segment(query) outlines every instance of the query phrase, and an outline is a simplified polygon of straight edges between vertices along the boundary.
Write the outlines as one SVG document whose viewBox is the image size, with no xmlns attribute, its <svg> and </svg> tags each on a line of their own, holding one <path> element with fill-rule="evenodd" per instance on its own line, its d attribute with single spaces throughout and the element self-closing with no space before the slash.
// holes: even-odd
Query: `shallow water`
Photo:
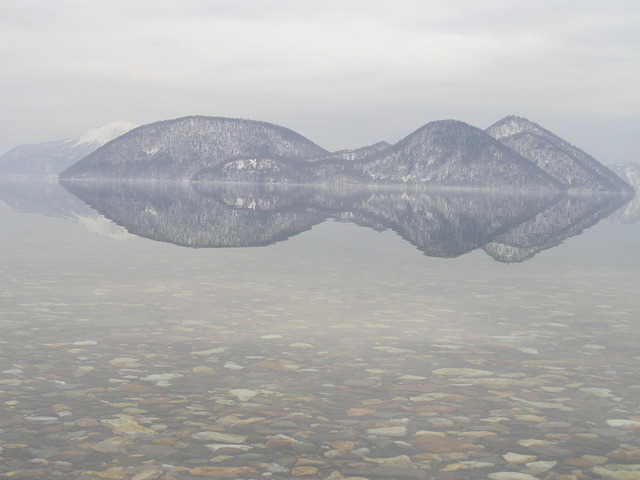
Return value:
<svg viewBox="0 0 640 480">
<path fill-rule="evenodd" d="M 109 221 L 57 185 L 2 185 L 0 294 L 0 478 L 145 479 L 239 478 L 378 479 L 555 479 L 640 478 L 640 301 L 636 292 L 640 273 L 640 225 L 615 223 L 605 217 L 616 208 L 572 199 L 526 202 L 407 193 L 399 194 L 334 195 L 298 192 L 299 209 L 279 194 L 233 190 L 153 192 L 73 192 L 118 224 Z M 248 230 L 262 247 L 212 248 L 211 242 L 237 242 Z M 186 206 L 195 204 L 197 215 L 186 217 Z M 272 216 L 257 220 L 254 212 L 263 210 Z M 185 248 L 185 238 L 199 243 Z M 515 208 L 499 211 L 506 202 Z"/>
</svg>

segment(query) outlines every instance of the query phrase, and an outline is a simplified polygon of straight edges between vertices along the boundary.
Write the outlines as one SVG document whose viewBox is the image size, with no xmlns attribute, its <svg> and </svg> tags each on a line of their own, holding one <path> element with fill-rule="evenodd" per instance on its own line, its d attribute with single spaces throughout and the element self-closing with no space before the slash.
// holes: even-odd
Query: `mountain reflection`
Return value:
<svg viewBox="0 0 640 480">
<path fill-rule="evenodd" d="M 616 210 L 629 199 L 618 196 L 572 196 L 565 194 L 548 195 L 528 193 L 499 193 L 372 188 L 329 188 L 325 187 L 230 184 L 208 184 L 65 182 L 63 187 L 90 206 L 131 233 L 154 240 L 194 248 L 246 247 L 267 245 L 287 239 L 331 218 L 381 231 L 391 229 L 426 255 L 437 257 L 456 257 L 480 248 L 499 262 L 522 262 L 593 225 Z"/>
</svg>

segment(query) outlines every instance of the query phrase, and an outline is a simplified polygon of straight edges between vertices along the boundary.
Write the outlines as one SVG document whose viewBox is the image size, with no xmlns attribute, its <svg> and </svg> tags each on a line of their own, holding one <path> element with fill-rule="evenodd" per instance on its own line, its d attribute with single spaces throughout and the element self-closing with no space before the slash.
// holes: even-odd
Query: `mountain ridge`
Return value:
<svg viewBox="0 0 640 480">
<path fill-rule="evenodd" d="M 393 145 L 382 142 L 358 149 L 329 152 L 305 137 L 287 128 L 260 121 L 199 115 L 160 121 L 136 128 L 107 143 L 60 173 L 60 180 L 98 179 L 307 184 L 414 184 L 450 188 L 510 189 L 617 193 L 632 194 L 633 188 L 592 157 L 539 125 L 522 117 L 508 116 L 484 130 L 457 120 L 440 120 L 427 123 Z"/>
<path fill-rule="evenodd" d="M 375 180 L 388 180 L 394 182 L 429 184 L 450 187 L 503 188 L 561 189 L 561 185 L 553 178 L 533 165 L 528 160 L 488 135 L 483 130 L 458 120 L 441 120 L 427 123 L 389 148 L 363 160 L 364 168 Z"/>
<path fill-rule="evenodd" d="M 330 153 L 297 133 L 284 127 L 260 121 L 221 117 L 190 116 L 143 125 L 117 138 L 87 156 L 61 173 L 61 178 L 91 178 L 97 174 L 103 178 L 134 179 L 146 178 L 150 172 L 155 180 L 190 180 L 202 170 L 215 166 L 225 161 L 248 158 L 267 158 L 272 157 L 298 161 L 326 155 Z"/>
<path fill-rule="evenodd" d="M 517 152 L 560 181 L 566 189 L 574 191 L 611 191 L 631 193 L 632 189 L 609 169 L 585 152 L 535 123 L 523 117 L 511 115 L 498 121 L 486 129 L 487 133 Z"/>
<path fill-rule="evenodd" d="M 0 156 L 0 175 L 6 177 L 22 177 L 33 178 L 56 177 L 64 170 L 100 147 L 139 125 L 126 121 L 117 121 L 92 129 L 77 137 L 32 144 L 19 145 Z"/>
</svg>

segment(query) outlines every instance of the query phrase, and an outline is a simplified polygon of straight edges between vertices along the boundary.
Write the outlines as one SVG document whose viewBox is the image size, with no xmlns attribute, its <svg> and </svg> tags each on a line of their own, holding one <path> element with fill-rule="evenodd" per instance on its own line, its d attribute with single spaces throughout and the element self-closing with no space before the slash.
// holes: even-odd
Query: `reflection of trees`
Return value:
<svg viewBox="0 0 640 480">
<path fill-rule="evenodd" d="M 504 262 L 524 261 L 540 251 L 557 245 L 570 236 L 578 234 L 612 212 L 625 201 L 620 197 L 612 197 L 527 194 L 507 194 L 362 187 L 329 188 L 325 187 L 233 184 L 213 184 L 68 182 L 63 184 L 65 188 L 110 219 L 139 236 L 190 247 L 239 247 L 267 245 L 296 235 L 329 218 L 381 230 L 391 229 L 429 256 L 454 257 L 482 247 L 496 260 Z"/>
<path fill-rule="evenodd" d="M 571 196 L 563 195 L 531 218 L 495 238 L 483 247 L 486 252 L 498 261 L 507 262 L 520 262 L 531 258 L 538 252 L 556 246 L 568 238 L 580 234 L 585 229 L 594 225 L 601 219 L 610 215 L 622 205 L 628 201 L 628 197 L 614 196 Z"/>
</svg>

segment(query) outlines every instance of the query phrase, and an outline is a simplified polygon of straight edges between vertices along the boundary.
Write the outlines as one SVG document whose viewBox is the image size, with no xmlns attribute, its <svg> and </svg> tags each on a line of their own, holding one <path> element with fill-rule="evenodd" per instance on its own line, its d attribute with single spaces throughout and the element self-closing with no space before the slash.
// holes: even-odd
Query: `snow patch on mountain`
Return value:
<svg viewBox="0 0 640 480">
<path fill-rule="evenodd" d="M 91 129 L 81 136 L 76 139 L 74 146 L 77 146 L 85 144 L 97 144 L 99 147 L 139 126 L 131 122 L 123 121 L 118 121 L 103 126 Z"/>
</svg>

